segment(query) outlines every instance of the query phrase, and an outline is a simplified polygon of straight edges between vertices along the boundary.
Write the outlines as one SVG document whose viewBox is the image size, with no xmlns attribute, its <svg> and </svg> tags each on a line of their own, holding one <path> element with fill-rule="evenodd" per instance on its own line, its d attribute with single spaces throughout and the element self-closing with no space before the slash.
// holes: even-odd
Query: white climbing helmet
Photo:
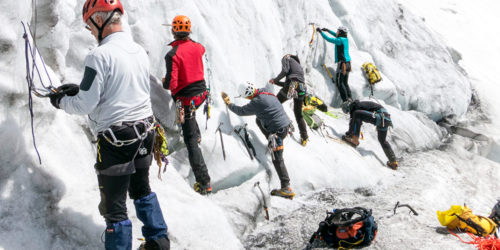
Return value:
<svg viewBox="0 0 500 250">
<path fill-rule="evenodd" d="M 239 92 L 240 96 L 239 97 L 250 99 L 254 97 L 257 91 L 257 89 L 254 85 L 253 83 L 247 82 L 246 84 L 240 85 L 240 89 Z"/>
</svg>

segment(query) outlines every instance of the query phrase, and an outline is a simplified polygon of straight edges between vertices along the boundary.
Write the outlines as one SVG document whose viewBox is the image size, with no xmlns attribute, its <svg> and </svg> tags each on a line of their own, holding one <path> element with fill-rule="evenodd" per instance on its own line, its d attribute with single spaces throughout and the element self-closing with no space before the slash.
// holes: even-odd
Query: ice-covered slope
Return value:
<svg viewBox="0 0 500 250">
<path fill-rule="evenodd" d="M 385 249 L 406 247 L 414 250 L 421 239 L 435 236 L 431 229 L 409 238 L 393 225 L 411 221 L 411 217 L 381 219 L 400 197 L 412 202 L 425 214 L 421 220 L 403 225 L 406 232 L 437 223 L 433 213 L 453 202 L 460 203 L 466 200 L 484 214 L 500 186 L 492 179 L 500 175 L 497 165 L 462 149 L 471 143 L 456 139 L 453 147 L 438 152 L 445 134 L 432 120 L 448 114 L 463 115 L 472 96 L 468 81 L 454 63 L 445 43 L 422 20 L 394 1 L 373 2 L 369 1 L 205 1 L 194 1 L 124 1 L 126 29 L 149 53 L 153 75 L 160 78 L 165 72 L 163 59 L 172 37 L 166 26 L 176 14 L 188 15 L 193 21 L 193 39 L 205 45 L 208 57 L 207 74 L 215 101 L 207 130 L 202 112 L 198 110 L 198 121 L 203 132 L 201 145 L 216 193 L 208 197 L 199 196 L 190 189 L 194 181 L 187 159 L 187 153 L 172 118 L 169 94 L 156 84 L 152 95 L 155 115 L 169 128 L 170 145 L 174 151 L 162 182 L 156 178 L 156 166 L 152 165 L 151 186 L 158 194 L 168 224 L 173 249 L 240 249 L 244 247 L 301 248 L 314 229 L 326 208 L 360 205 L 373 208 L 381 222 L 380 236 L 374 246 Z M 0 38 L 0 111 L 0 139 L 6 143 L 0 144 L 0 237 L 9 240 L 0 242 L 0 249 L 96 249 L 103 246 L 99 239 L 105 225 L 97 210 L 99 195 L 93 166 L 95 150 L 88 137 L 84 118 L 68 115 L 51 107 L 48 100 L 35 98 L 35 132 L 43 163 L 39 167 L 32 145 L 24 69 L 24 46 L 19 20 L 30 21 L 31 1 L 2 2 L 1 9 L 0 19 L 4 24 Z M 332 29 L 342 24 L 351 28 L 351 55 L 353 62 L 350 84 L 356 98 L 366 98 L 370 94 L 359 66 L 366 61 L 375 61 L 385 79 L 375 87 L 375 97 L 390 110 L 395 126 L 389 138 L 398 155 L 404 156 L 401 170 L 396 172 L 384 167 L 386 159 L 378 143 L 374 126 L 364 126 L 365 139 L 357 150 L 323 138 L 310 130 L 311 141 L 305 148 L 289 137 L 285 142 L 285 160 L 297 198 L 293 201 L 271 198 L 271 222 L 264 222 L 259 193 L 253 184 L 258 180 L 266 193 L 279 184 L 269 156 L 265 154 L 265 140 L 255 125 L 253 117 L 242 118 L 229 113 L 219 98 L 221 90 L 235 97 L 238 86 L 249 80 L 264 88 L 268 79 L 279 73 L 281 57 L 286 53 L 298 53 L 306 69 L 308 88 L 331 105 L 338 118 L 324 117 L 328 133 L 338 137 L 347 130 L 347 118 L 336 108 L 340 103 L 337 91 L 322 68 L 323 63 L 333 67 L 333 46 L 316 36 L 312 47 L 307 46 L 312 33 L 311 21 Z M 82 1 L 39 1 L 37 11 L 37 43 L 48 64 L 62 82 L 80 82 L 84 56 L 96 45 L 80 18 Z M 250 160 L 242 144 L 232 131 L 233 127 L 248 122 L 260 162 Z M 223 161 L 219 137 L 213 133 L 221 121 L 227 160 Z M 134 224 L 134 237 L 140 237 L 140 224 L 129 201 L 130 216 Z M 462 246 L 453 239 L 437 236 L 445 241 L 444 246 L 455 248 Z M 477 188 L 468 179 L 472 173 L 485 183 Z M 288 101 L 284 105 L 289 116 L 294 117 Z M 474 167 L 477 161 L 482 163 L 479 173 Z M 238 104 L 245 104 L 246 100 L 232 99 Z M 446 176 L 461 184 L 456 186 Z M 254 238 L 262 240 L 255 245 Z"/>
</svg>

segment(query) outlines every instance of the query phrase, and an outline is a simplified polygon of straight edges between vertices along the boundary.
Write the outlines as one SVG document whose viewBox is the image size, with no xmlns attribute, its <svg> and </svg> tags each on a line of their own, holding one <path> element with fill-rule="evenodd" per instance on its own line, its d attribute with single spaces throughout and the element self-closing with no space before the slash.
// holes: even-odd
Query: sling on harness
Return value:
<svg viewBox="0 0 500 250">
<path fill-rule="evenodd" d="M 165 174 L 168 163 L 167 155 L 169 155 L 169 153 L 166 136 L 165 135 L 165 131 L 158 122 L 155 126 L 155 137 L 154 141 L 153 154 L 155 161 L 156 161 L 159 168 L 158 173 L 158 177 L 161 181 L 162 180 L 161 176 L 162 162 L 165 163 L 163 170 L 163 174 L 164 172 Z"/>
</svg>

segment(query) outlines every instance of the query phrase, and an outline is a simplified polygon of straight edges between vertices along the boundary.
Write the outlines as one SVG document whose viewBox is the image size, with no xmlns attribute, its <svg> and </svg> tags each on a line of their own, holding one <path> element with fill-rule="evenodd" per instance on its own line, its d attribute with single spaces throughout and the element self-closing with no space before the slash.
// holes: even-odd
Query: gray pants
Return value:
<svg viewBox="0 0 500 250">
<path fill-rule="evenodd" d="M 281 187 L 284 188 L 290 186 L 290 179 L 284 162 L 283 155 L 283 139 L 287 136 L 288 132 L 288 127 L 279 130 L 276 134 L 278 137 L 276 140 L 277 150 L 273 152 L 274 157 L 273 164 L 279 177 L 281 183 Z M 266 131 L 262 125 L 260 120 L 256 119 L 256 123 L 263 134 L 268 138 L 271 132 Z"/>
</svg>

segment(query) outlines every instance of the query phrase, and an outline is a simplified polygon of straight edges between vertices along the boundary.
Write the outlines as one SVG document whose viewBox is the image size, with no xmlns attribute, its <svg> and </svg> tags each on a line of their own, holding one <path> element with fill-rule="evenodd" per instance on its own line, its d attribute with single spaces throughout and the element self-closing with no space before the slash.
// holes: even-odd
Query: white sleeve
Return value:
<svg viewBox="0 0 500 250">
<path fill-rule="evenodd" d="M 61 99 L 60 104 L 60 108 L 71 114 L 80 114 L 82 115 L 91 113 L 96 107 L 99 102 L 103 87 L 104 77 L 103 72 L 106 72 L 104 62 L 102 59 L 90 53 L 85 60 L 85 69 L 84 76 L 80 85 L 80 89 L 77 95 L 73 96 L 66 96 Z"/>
</svg>

